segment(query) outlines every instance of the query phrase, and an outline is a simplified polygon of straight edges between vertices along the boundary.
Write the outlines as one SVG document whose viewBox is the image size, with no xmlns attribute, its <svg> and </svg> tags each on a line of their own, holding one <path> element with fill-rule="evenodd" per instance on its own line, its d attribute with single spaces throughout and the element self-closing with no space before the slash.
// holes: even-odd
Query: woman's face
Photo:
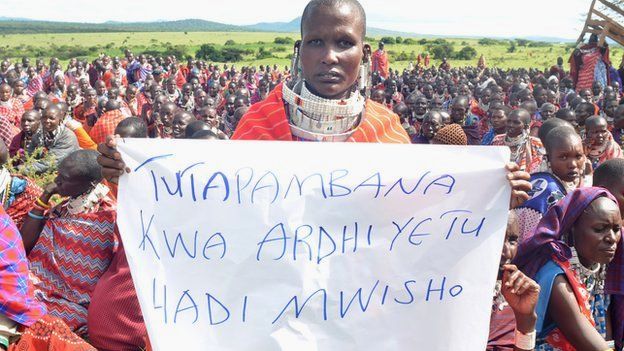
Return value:
<svg viewBox="0 0 624 351">
<path fill-rule="evenodd" d="M 507 117 L 506 125 L 507 127 L 507 136 L 512 137 L 517 137 L 523 134 L 523 133 L 525 129 L 525 125 L 517 114 L 511 114 L 511 115 Z"/>
<path fill-rule="evenodd" d="M 39 114 L 35 112 L 30 112 L 32 113 L 25 113 L 22 118 L 21 121 L 21 130 L 27 134 L 31 134 L 35 132 L 39 127 L 40 123 L 40 118 L 41 118 Z"/>
<path fill-rule="evenodd" d="M 303 31 L 300 53 L 303 75 L 310 90 L 321 97 L 329 99 L 339 99 L 347 97 L 350 90 L 356 82 L 359 74 L 359 67 L 362 61 L 364 53 L 363 36 L 364 24 L 362 19 L 357 16 L 356 10 L 350 5 L 345 4 L 340 6 L 320 6 L 313 10 L 309 17 L 302 23 Z"/>
<path fill-rule="evenodd" d="M 433 139 L 437 133 L 444 125 L 442 121 L 442 117 L 438 114 L 433 116 L 429 115 L 424 118 L 422 126 L 422 131 L 425 137 L 429 140 Z"/>
<path fill-rule="evenodd" d="M 507 118 L 505 111 L 496 109 L 498 110 L 492 110 L 490 120 L 491 124 L 494 129 L 495 130 L 499 131 L 505 128 L 506 128 Z"/>
<path fill-rule="evenodd" d="M 606 197 L 602 197 L 593 201 L 587 208 L 572 228 L 573 242 L 581 261 L 585 266 L 597 263 L 602 264 L 607 264 L 612 261 L 615 256 L 617 247 L 621 237 L 621 219 L 619 207 L 615 202 Z"/>
<path fill-rule="evenodd" d="M 42 115 L 41 123 L 45 132 L 52 132 L 56 130 L 60 124 L 61 116 L 61 111 L 57 109 L 50 109 L 46 108 Z"/>
<path fill-rule="evenodd" d="M 501 273 L 504 265 L 510 264 L 517 254 L 519 242 L 519 228 L 517 220 L 510 217 L 509 220 L 506 231 L 505 240 L 501 254 L 501 257 L 499 265 L 499 269 Z"/>
<path fill-rule="evenodd" d="M 24 82 L 20 80 L 16 82 L 13 87 L 15 96 L 16 95 L 21 95 L 25 89 Z"/>
<path fill-rule="evenodd" d="M 570 136 L 557 145 L 551 150 L 548 151 L 548 160 L 550 163 L 552 172 L 563 181 L 568 182 L 577 182 L 582 176 L 586 161 L 586 157 L 584 151 L 581 139 L 576 135 L 570 135 Z"/>
<path fill-rule="evenodd" d="M 600 122 L 587 127 L 587 138 L 592 145 L 603 145 L 607 140 L 609 132 L 608 127 L 606 120 Z"/>
</svg>

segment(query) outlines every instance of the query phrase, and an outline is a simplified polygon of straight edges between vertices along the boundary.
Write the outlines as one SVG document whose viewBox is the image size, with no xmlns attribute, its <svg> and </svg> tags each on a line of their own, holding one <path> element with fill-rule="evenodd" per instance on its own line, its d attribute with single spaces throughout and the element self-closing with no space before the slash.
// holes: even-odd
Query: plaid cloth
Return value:
<svg viewBox="0 0 624 351">
<path fill-rule="evenodd" d="M 43 84 L 44 86 L 43 80 L 41 76 L 37 75 L 33 79 L 29 80 L 27 88 L 28 95 L 32 97 L 33 96 L 38 92 L 43 90 Z"/>
<path fill-rule="evenodd" d="M 91 209 L 79 214 L 69 214 L 66 201 L 53 208 L 36 244 L 28 256 L 30 264 L 30 276 L 34 286 L 34 294 L 39 301 L 44 302 L 50 315 L 62 319 L 73 331 L 82 336 L 87 335 L 87 311 L 93 291 L 100 277 L 107 269 L 112 259 L 116 243 L 114 233 L 116 212 L 113 200 L 106 197 Z"/>
<path fill-rule="evenodd" d="M 0 102 L 0 116 L 6 116 L 16 127 L 20 126 L 22 116 L 25 111 L 23 105 L 19 99 L 15 98 L 11 98 L 5 103 Z"/>
<path fill-rule="evenodd" d="M 113 135 L 116 127 L 119 123 L 127 117 L 118 109 L 116 110 L 109 111 L 100 117 L 89 133 L 93 141 L 97 144 L 103 143 L 108 135 Z"/>
<path fill-rule="evenodd" d="M 0 313 L 10 319 L 24 326 L 30 326 L 43 317 L 46 313 L 45 307 L 34 298 L 33 287 L 29 282 L 29 267 L 22 241 L 21 235 L 1 205 L 0 205 Z"/>
<path fill-rule="evenodd" d="M 514 331 L 516 326 L 514 312 L 509 305 L 506 305 L 500 309 L 494 306 L 490 318 L 490 330 L 486 351 L 514 351 L 515 335 Z"/>
<path fill-rule="evenodd" d="M 10 116 L 0 114 L 0 138 L 5 144 L 8 148 L 10 146 L 14 138 L 20 131 L 14 124 L 10 119 Z"/>
</svg>

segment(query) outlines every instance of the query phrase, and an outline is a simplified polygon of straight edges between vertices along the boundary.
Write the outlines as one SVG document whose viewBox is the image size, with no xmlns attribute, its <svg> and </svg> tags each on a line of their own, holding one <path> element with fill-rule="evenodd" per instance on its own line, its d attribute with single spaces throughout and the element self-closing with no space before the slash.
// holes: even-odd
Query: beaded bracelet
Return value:
<svg viewBox="0 0 624 351">
<path fill-rule="evenodd" d="M 28 212 L 28 216 L 33 219 L 39 220 L 43 220 L 47 218 L 46 217 L 37 215 L 32 213 L 32 211 L 30 212 Z"/>
<path fill-rule="evenodd" d="M 45 203 L 40 199 L 42 198 L 39 198 L 36 200 L 36 204 L 44 208 L 45 209 L 50 209 L 50 207 L 49 203 Z"/>
</svg>

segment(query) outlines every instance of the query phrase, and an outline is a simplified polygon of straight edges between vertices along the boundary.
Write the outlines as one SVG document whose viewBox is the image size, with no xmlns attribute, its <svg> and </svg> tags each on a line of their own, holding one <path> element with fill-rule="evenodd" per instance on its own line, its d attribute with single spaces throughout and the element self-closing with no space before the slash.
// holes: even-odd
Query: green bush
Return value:
<svg viewBox="0 0 624 351">
<path fill-rule="evenodd" d="M 499 45 L 503 44 L 503 41 L 489 38 L 483 38 L 478 41 L 479 46 L 480 45 L 489 46 L 495 45 Z"/>
<path fill-rule="evenodd" d="M 454 47 L 451 44 L 447 43 L 446 44 L 430 45 L 427 47 L 427 51 L 431 53 L 432 54 L 434 59 L 439 60 L 443 59 L 444 58 L 453 58 L 455 55 Z"/>
<path fill-rule="evenodd" d="M 380 41 L 384 43 L 385 44 L 396 44 L 396 39 L 393 37 L 382 37 Z"/>
<path fill-rule="evenodd" d="M 222 60 L 221 52 L 217 49 L 216 49 L 214 45 L 206 44 L 202 44 L 196 53 L 195 56 L 196 59 L 208 60 L 213 61 L 217 61 L 221 62 Z"/>
<path fill-rule="evenodd" d="M 477 57 L 477 51 L 473 48 L 469 46 L 465 46 L 456 54 L 454 58 L 458 60 L 471 60 Z"/>
<path fill-rule="evenodd" d="M 550 43 L 545 42 L 537 41 L 539 42 L 531 41 L 528 45 L 528 47 L 533 47 L 531 48 L 538 47 L 550 47 L 553 45 Z"/>
<path fill-rule="evenodd" d="M 263 47 L 261 47 L 256 55 L 256 59 L 261 60 L 261 59 L 274 58 L 274 57 L 270 51 L 268 51 Z"/>
<path fill-rule="evenodd" d="M 224 45 L 227 46 L 232 46 L 236 45 L 236 42 L 235 41 L 230 39 L 231 40 L 227 40 Z"/>
<path fill-rule="evenodd" d="M 414 45 L 418 42 L 414 39 L 412 38 L 407 38 L 403 40 L 403 44 L 406 45 Z"/>
<path fill-rule="evenodd" d="M 390 58 L 394 61 L 406 61 L 410 60 L 410 56 L 405 52 L 404 51 L 399 54 L 392 57 Z"/>
<path fill-rule="evenodd" d="M 289 37 L 277 37 L 274 39 L 274 43 L 277 44 L 294 44 L 295 40 Z"/>
<path fill-rule="evenodd" d="M 46 172 L 39 174 L 34 171 L 32 166 L 37 162 L 42 161 L 46 163 L 54 163 L 54 156 L 44 152 L 44 148 L 36 148 L 32 154 L 25 155 L 23 159 L 18 159 L 17 156 L 8 160 L 7 164 L 5 165 L 8 171 L 12 174 L 20 175 L 28 178 L 32 180 L 41 187 L 53 182 L 56 177 L 57 173 L 56 169 L 51 169 Z M 15 165 L 19 164 L 19 166 Z"/>
</svg>

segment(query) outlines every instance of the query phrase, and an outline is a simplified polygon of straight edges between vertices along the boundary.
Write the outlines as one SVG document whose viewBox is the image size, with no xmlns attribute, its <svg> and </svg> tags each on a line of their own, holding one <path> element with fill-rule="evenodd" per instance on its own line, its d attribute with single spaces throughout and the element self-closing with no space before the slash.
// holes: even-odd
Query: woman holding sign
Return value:
<svg viewBox="0 0 624 351">
<path fill-rule="evenodd" d="M 239 140 L 322 141 L 401 143 L 409 144 L 410 141 L 397 116 L 389 110 L 359 92 L 368 85 L 369 74 L 367 68 L 370 61 L 370 46 L 364 43 L 366 32 L 366 14 L 357 0 L 314 0 L 307 5 L 302 16 L 301 29 L 302 40 L 295 52 L 293 74 L 289 82 L 278 85 L 265 100 L 254 105 L 240 121 L 232 139 Z M 98 160 L 103 168 L 103 176 L 114 184 L 126 168 L 116 148 L 115 140 L 111 135 L 106 142 L 97 148 L 101 155 Z M 516 164 L 508 164 L 509 180 L 512 187 L 512 208 L 529 199 L 526 191 L 530 190 L 529 174 L 522 172 Z"/>
<path fill-rule="evenodd" d="M 371 48 L 364 43 L 366 31 L 366 17 L 363 7 L 355 0 L 312 0 L 306 7 L 302 15 L 301 26 L 302 39 L 295 52 L 292 77 L 288 82 L 278 85 L 263 101 L 253 105 L 239 122 L 232 139 L 249 140 L 312 141 L 400 143 L 409 144 L 410 140 L 396 115 L 381 105 L 369 99 L 362 92 L 368 87 Z M 103 166 L 102 175 L 114 184 L 127 168 L 116 149 L 115 139 L 109 135 L 105 144 L 99 145 L 98 150 L 101 154 L 97 161 Z M 530 188 L 529 174 L 519 171 L 517 164 L 508 165 L 508 177 L 512 190 L 512 208 L 529 198 L 527 192 Z M 131 279 L 128 273 L 125 279 Z"/>
</svg>

